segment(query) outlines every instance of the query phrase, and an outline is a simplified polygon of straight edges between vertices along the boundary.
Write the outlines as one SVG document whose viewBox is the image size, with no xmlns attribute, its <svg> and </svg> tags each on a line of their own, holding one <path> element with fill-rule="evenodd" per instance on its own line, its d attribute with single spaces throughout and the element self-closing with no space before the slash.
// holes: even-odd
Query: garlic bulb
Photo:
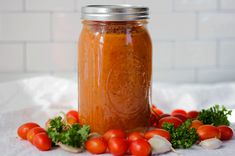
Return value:
<svg viewBox="0 0 235 156">
<path fill-rule="evenodd" d="M 155 136 L 151 138 L 148 142 L 149 142 L 152 148 L 152 153 L 154 154 L 158 154 L 165 153 L 169 151 L 173 150 L 172 145 L 168 140 L 163 137 L 159 136 L 160 135 L 155 135 Z"/>
<path fill-rule="evenodd" d="M 220 147 L 221 147 L 222 143 L 223 142 L 216 138 L 210 138 L 212 139 L 207 139 L 200 142 L 199 145 L 206 149 L 216 149 Z"/>
</svg>

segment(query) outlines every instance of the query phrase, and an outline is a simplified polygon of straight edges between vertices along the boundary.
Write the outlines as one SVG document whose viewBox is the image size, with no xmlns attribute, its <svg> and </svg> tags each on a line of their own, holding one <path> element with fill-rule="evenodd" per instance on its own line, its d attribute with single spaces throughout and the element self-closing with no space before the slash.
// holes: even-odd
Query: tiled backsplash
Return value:
<svg viewBox="0 0 235 156">
<path fill-rule="evenodd" d="M 153 53 L 153 79 L 166 82 L 208 82 L 235 81 L 235 0 L 0 0 L 0 81 L 14 79 L 43 74 L 70 75 L 75 75 L 76 69 L 76 43 L 82 26 L 80 19 L 80 7 L 89 4 L 118 4 L 125 3 L 139 5 L 145 5 L 150 7 L 151 17 L 149 24 L 149 30 L 152 37 L 154 50 Z"/>
</svg>

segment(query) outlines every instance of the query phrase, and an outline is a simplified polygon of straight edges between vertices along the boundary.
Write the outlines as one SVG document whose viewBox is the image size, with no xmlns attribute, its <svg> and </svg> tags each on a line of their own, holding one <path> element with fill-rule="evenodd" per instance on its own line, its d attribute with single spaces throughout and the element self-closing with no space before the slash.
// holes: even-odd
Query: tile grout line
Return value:
<svg viewBox="0 0 235 156">
<path fill-rule="evenodd" d="M 171 61 L 172 65 L 171 68 L 172 72 L 174 70 L 176 70 L 175 63 L 175 59 L 174 59 L 176 54 L 174 53 L 176 53 L 174 49 L 176 48 L 174 48 L 176 43 L 176 42 L 177 41 L 173 40 L 171 42 L 172 50 Z"/>
<path fill-rule="evenodd" d="M 42 41 L 37 40 L 39 41 L 28 40 L 26 41 L 25 42 L 35 44 L 40 44 L 51 43 L 51 41 L 52 40 Z M 13 41 L 15 40 L 11 41 L 1 41 L 0 39 L 0 44 L 19 44 L 23 42 L 25 41 L 24 40 L 22 41 L 18 40 L 20 41 Z M 69 43 L 75 43 L 78 41 L 73 40 L 75 41 L 64 41 L 56 40 L 58 41 L 54 40 L 52 41 L 55 43 L 60 43 L 58 44 Z"/>
<path fill-rule="evenodd" d="M 27 73 L 27 42 L 25 42 L 27 41 L 23 42 L 23 73 Z"/>
<path fill-rule="evenodd" d="M 49 21 L 50 27 L 50 39 L 49 43 L 54 43 L 53 32 L 53 12 L 51 12 L 49 13 L 50 19 L 50 23 Z"/>
<path fill-rule="evenodd" d="M 71 10 L 27 10 L 25 6 L 23 7 L 23 11 L 21 10 L 15 10 L 7 11 L 9 10 L 4 11 L 0 11 L 1 14 L 19 13 L 25 12 L 30 13 L 36 13 L 34 14 L 38 13 L 42 13 L 42 14 L 51 12 L 60 13 L 66 13 L 64 14 L 69 13 L 67 14 L 72 13 L 80 13 L 80 10 L 73 10 L 75 9 Z M 224 9 L 218 9 L 214 10 L 202 10 L 197 12 L 204 13 L 219 13 L 217 12 L 222 13 L 235 13 L 235 9 L 228 10 Z M 190 11 L 184 10 L 175 10 L 174 7 L 171 11 L 171 12 L 160 11 L 158 12 L 152 12 L 152 14 L 154 13 L 158 14 L 162 14 L 169 13 L 169 14 L 176 13 L 182 13 L 186 14 L 195 12 L 195 10 L 188 10 Z"/>
<path fill-rule="evenodd" d="M 175 9 L 175 0 L 171 0 L 171 8 L 172 6 L 171 11 L 172 13 L 177 12 Z"/>
<path fill-rule="evenodd" d="M 35 14 L 40 13 L 44 14 L 52 12 L 61 13 L 66 13 L 64 14 L 69 13 L 67 14 L 72 13 L 79 13 L 79 11 L 69 10 L 26 10 L 25 6 L 24 8 L 23 6 L 23 10 L 19 10 L 5 11 L 0 11 L 0 14 L 7 14 L 16 13 L 20 13 L 25 12 L 34 14 L 35 12 Z"/>
<path fill-rule="evenodd" d="M 195 83 L 199 83 L 199 79 L 198 75 L 199 71 L 198 70 L 200 69 L 196 68 L 194 70 L 195 75 L 194 78 Z"/>
<path fill-rule="evenodd" d="M 196 20 L 195 18 L 196 21 L 195 28 L 195 40 L 199 40 L 199 13 L 197 10 L 195 13 L 196 18 L 195 16 Z"/>
<path fill-rule="evenodd" d="M 216 68 L 219 69 L 220 65 L 219 66 L 220 63 L 219 62 L 220 58 L 219 60 L 220 52 L 220 42 L 218 38 L 216 41 L 216 52 L 215 50 L 216 56 Z"/>
<path fill-rule="evenodd" d="M 26 0 L 24 0 L 22 1 L 23 7 L 23 12 L 26 12 Z"/>
<path fill-rule="evenodd" d="M 73 0 L 74 8 L 74 12 L 77 12 L 77 7 L 76 9 L 77 5 L 77 1 L 75 0 Z"/>
<path fill-rule="evenodd" d="M 219 13 L 221 10 L 221 2 L 222 1 L 218 0 L 216 2 L 217 7 L 216 9 Z"/>
</svg>

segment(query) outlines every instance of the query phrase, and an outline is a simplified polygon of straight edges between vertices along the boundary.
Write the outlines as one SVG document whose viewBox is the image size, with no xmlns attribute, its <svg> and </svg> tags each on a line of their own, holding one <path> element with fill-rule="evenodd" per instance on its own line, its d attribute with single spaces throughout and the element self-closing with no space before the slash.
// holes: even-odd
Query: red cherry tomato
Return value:
<svg viewBox="0 0 235 156">
<path fill-rule="evenodd" d="M 71 125 L 79 122 L 78 121 L 78 120 L 72 116 L 68 117 L 67 118 L 67 122 Z"/>
<path fill-rule="evenodd" d="M 183 122 L 185 122 L 187 120 L 187 116 L 181 113 L 174 113 L 174 115 L 173 116 L 178 118 Z"/>
<path fill-rule="evenodd" d="M 158 108 L 154 106 L 152 106 L 152 111 L 158 115 L 159 115 L 159 116 L 163 114 L 163 111 Z"/>
<path fill-rule="evenodd" d="M 203 125 L 201 126 L 197 129 L 197 133 L 200 139 L 200 140 L 204 140 L 212 138 L 216 138 L 220 139 L 220 134 L 221 136 L 219 129 L 218 130 L 215 126 L 209 125 Z"/>
<path fill-rule="evenodd" d="M 175 117 L 171 116 L 167 117 L 165 117 L 160 119 L 159 122 L 158 127 L 161 128 L 162 128 L 162 126 L 164 122 L 174 124 L 174 128 L 178 128 L 181 124 L 182 126 L 182 121 L 179 119 Z"/>
<path fill-rule="evenodd" d="M 27 134 L 29 130 L 35 127 L 41 127 L 39 125 L 33 122 L 28 122 L 30 123 L 26 123 L 20 126 L 17 131 L 19 137 L 21 137 L 21 138 L 26 140 L 27 138 Z"/>
<path fill-rule="evenodd" d="M 116 156 L 120 156 L 125 154 L 126 152 L 127 154 L 128 147 L 128 143 L 126 139 L 122 138 L 114 137 L 115 138 L 110 138 L 108 144 L 108 148 L 111 154 L 115 155 Z"/>
<path fill-rule="evenodd" d="M 189 111 L 187 114 L 187 118 L 192 119 L 196 119 L 198 117 L 199 113 L 198 111 L 192 110 L 194 111 Z"/>
<path fill-rule="evenodd" d="M 150 105 L 153 107 L 151 108 L 156 108 L 155 104 Z"/>
<path fill-rule="evenodd" d="M 224 140 L 230 140 L 233 136 L 233 130 L 229 127 L 225 125 L 220 125 L 222 126 L 218 126 L 217 129 L 219 129 L 219 130 L 221 134 L 221 138 L 219 139 Z"/>
<path fill-rule="evenodd" d="M 30 129 L 27 134 L 27 140 L 31 142 L 33 145 L 33 140 L 36 134 L 43 132 L 46 132 L 43 128 L 39 127 L 35 127 L 31 129 Z"/>
<path fill-rule="evenodd" d="M 177 113 L 178 114 L 179 113 L 184 115 L 187 116 L 187 112 L 185 110 L 181 109 L 177 109 L 173 110 L 171 114 L 172 116 Z"/>
<path fill-rule="evenodd" d="M 73 110 L 69 110 L 71 111 L 67 112 L 66 117 L 68 123 L 71 124 L 78 123 L 79 121 L 78 111 Z"/>
<path fill-rule="evenodd" d="M 109 141 L 110 138 L 118 137 L 121 138 L 125 138 L 126 136 L 125 132 L 119 129 L 112 129 L 114 130 L 110 130 L 106 132 L 103 136 L 106 141 Z"/>
<path fill-rule="evenodd" d="M 139 132 L 133 132 L 129 134 L 127 139 L 128 139 L 129 142 L 132 142 L 140 139 L 144 139 L 144 134 Z"/>
<path fill-rule="evenodd" d="M 151 126 L 156 127 L 157 127 L 158 122 L 159 118 L 159 117 L 156 113 L 152 112 L 151 113 L 150 118 L 150 122 Z"/>
<path fill-rule="evenodd" d="M 145 137 L 147 140 L 151 139 L 154 135 L 158 135 L 163 137 L 167 139 L 169 142 L 171 139 L 171 137 L 169 132 L 163 129 L 160 129 L 159 128 L 151 130 L 146 133 L 145 132 Z"/>
<path fill-rule="evenodd" d="M 199 120 L 193 120 L 190 128 L 195 128 L 196 130 L 201 126 L 203 125 L 203 122 Z"/>
<path fill-rule="evenodd" d="M 160 116 L 160 120 L 162 118 L 172 116 L 169 114 L 163 114 Z"/>
<path fill-rule="evenodd" d="M 147 141 L 143 139 L 138 139 L 140 140 L 137 140 L 131 143 L 129 149 L 132 155 L 137 156 L 147 156 L 151 155 L 151 146 Z"/>
<path fill-rule="evenodd" d="M 39 133 L 34 136 L 33 143 L 39 150 L 44 151 L 50 150 L 52 146 L 52 142 L 51 140 L 45 132 L 40 132 L 42 133 Z"/>
<path fill-rule="evenodd" d="M 107 147 L 107 143 L 103 137 L 99 137 L 95 138 L 92 138 L 87 141 L 86 140 L 85 147 L 87 150 L 88 151 L 93 154 L 102 154 L 106 152 Z"/>
</svg>

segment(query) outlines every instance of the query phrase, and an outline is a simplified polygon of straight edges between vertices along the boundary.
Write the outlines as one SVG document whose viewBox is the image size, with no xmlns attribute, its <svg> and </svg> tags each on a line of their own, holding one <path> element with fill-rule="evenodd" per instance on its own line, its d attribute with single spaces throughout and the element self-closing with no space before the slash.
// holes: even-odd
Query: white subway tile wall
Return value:
<svg viewBox="0 0 235 156">
<path fill-rule="evenodd" d="M 75 10 L 74 1 L 75 0 L 25 0 L 25 7 L 27 11 L 71 11 Z"/>
<path fill-rule="evenodd" d="M 173 63 L 174 67 L 179 68 L 185 69 L 200 68 L 206 68 L 215 67 L 216 63 L 216 44 L 213 42 L 205 42 L 207 43 L 200 41 L 192 41 L 180 42 L 176 41 L 173 45 L 173 51 L 172 49 L 173 55 Z"/>
<path fill-rule="evenodd" d="M 233 0 L 221 0 L 221 9 L 227 10 L 231 10 L 229 9 L 234 10 L 235 8 L 235 1 Z"/>
<path fill-rule="evenodd" d="M 235 41 L 221 41 L 219 47 L 219 62 L 220 66 L 224 67 L 228 67 L 235 68 Z"/>
<path fill-rule="evenodd" d="M 52 18 L 52 40 L 55 41 L 66 41 L 75 42 L 78 40 L 82 25 L 81 24 L 80 17 L 80 13 L 53 13 Z"/>
<path fill-rule="evenodd" d="M 50 39 L 50 14 L 48 13 L 28 13 L 24 12 L 26 13 L 4 13 L 0 15 L 0 41 L 7 41 L 11 42 L 18 41 L 49 41 Z"/>
<path fill-rule="evenodd" d="M 235 13 L 199 13 L 198 30 L 199 34 L 199 38 L 205 39 L 203 38 L 212 39 L 219 39 L 230 38 L 234 38 L 235 34 Z"/>
<path fill-rule="evenodd" d="M 24 64 L 23 59 L 24 56 L 23 45 L 19 44 L 0 44 L 0 72 L 23 72 L 24 68 Z"/>
<path fill-rule="evenodd" d="M 0 11 L 22 11 L 23 9 L 23 0 L 0 0 Z"/>
<path fill-rule="evenodd" d="M 154 13 L 153 16 L 149 17 L 151 18 L 150 20 L 149 27 L 150 33 L 153 39 L 162 40 L 191 40 L 195 38 L 196 36 L 196 15 L 193 13 L 186 13 L 188 14 L 182 13 L 158 13 L 160 14 Z"/>
<path fill-rule="evenodd" d="M 73 77 L 76 75 L 77 63 L 77 42 L 82 26 L 80 16 L 81 6 L 92 4 L 123 4 L 144 5 L 150 8 L 150 18 L 148 26 L 153 42 L 153 81 L 180 83 L 210 83 L 226 81 L 235 81 L 235 0 L 99 0 L 101 1 L 93 0 L 0 0 L 0 81 L 3 81 L 48 74 L 65 77 Z"/>
<path fill-rule="evenodd" d="M 39 72 L 42 71 L 46 72 L 67 71 L 74 71 L 75 69 L 76 56 L 75 51 L 76 51 L 76 47 L 75 43 L 30 43 L 26 45 L 26 70 L 29 71 L 35 71 Z"/>
<path fill-rule="evenodd" d="M 176 0 L 174 1 L 175 5 L 175 10 L 180 11 L 207 11 L 216 10 L 217 8 L 217 0 Z"/>
</svg>

